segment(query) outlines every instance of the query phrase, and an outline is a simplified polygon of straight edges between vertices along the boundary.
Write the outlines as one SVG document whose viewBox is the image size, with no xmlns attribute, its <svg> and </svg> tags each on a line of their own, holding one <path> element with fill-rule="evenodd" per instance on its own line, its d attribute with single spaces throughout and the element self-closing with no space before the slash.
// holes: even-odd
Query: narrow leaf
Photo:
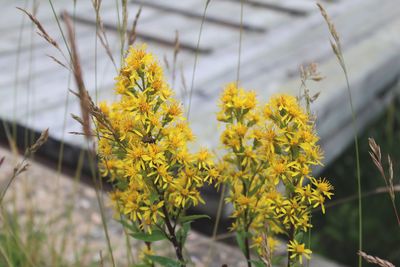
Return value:
<svg viewBox="0 0 400 267">
<path fill-rule="evenodd" d="M 192 221 L 196 221 L 195 220 L 204 218 L 211 219 L 208 215 L 202 214 L 200 215 L 190 215 L 181 217 L 179 220 L 182 224 L 186 222 Z"/>
<path fill-rule="evenodd" d="M 182 265 L 178 262 L 169 258 L 160 256 L 151 255 L 147 255 L 147 258 L 151 260 L 156 263 L 160 264 L 161 266 L 168 267 L 181 267 Z"/>
<path fill-rule="evenodd" d="M 130 234 L 133 238 L 147 242 L 154 242 L 162 240 L 165 240 L 166 238 L 165 234 L 162 231 L 158 230 L 153 230 L 151 234 L 150 233 L 138 232 L 132 233 Z"/>
<path fill-rule="evenodd" d="M 245 233 L 243 231 L 239 231 L 237 232 L 236 233 L 236 240 L 241 251 L 245 254 L 246 254 L 245 241 L 244 242 L 245 237 Z"/>
<path fill-rule="evenodd" d="M 265 267 L 265 264 L 262 262 L 258 260 L 250 260 L 251 263 L 254 264 L 255 267 Z"/>
</svg>

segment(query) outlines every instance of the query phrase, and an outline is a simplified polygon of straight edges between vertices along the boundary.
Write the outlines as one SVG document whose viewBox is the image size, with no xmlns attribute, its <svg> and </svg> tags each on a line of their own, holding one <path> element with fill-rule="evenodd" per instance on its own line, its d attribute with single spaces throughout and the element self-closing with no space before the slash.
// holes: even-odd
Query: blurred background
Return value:
<svg viewBox="0 0 400 267">
<path fill-rule="evenodd" d="M 155 54 L 164 68 L 167 79 L 189 114 L 189 121 L 199 144 L 216 151 L 219 138 L 216 117 L 218 98 L 225 84 L 238 80 L 243 88 L 255 90 L 261 102 L 266 102 L 273 93 L 283 92 L 298 96 L 301 83 L 299 68 L 315 63 L 322 80 L 306 82 L 310 96 L 319 95 L 310 108 L 317 118 L 317 130 L 325 156 L 324 167 L 314 170 L 315 174 L 329 179 L 335 188 L 335 197 L 327 205 L 326 216 L 316 212 L 313 218 L 312 245 L 314 252 L 344 266 L 356 266 L 358 243 L 358 217 L 356 167 L 353 124 L 345 76 L 331 48 L 329 30 L 314 1 L 310 0 L 192 0 L 178 1 L 154 0 L 102 1 L 76 1 L 68 0 L 46 1 L 37 0 L 13 1 L 2 0 L 0 22 L 0 93 L 1 145 L 7 150 L 25 149 L 45 128 L 50 128 L 50 139 L 40 151 L 37 158 L 41 163 L 66 177 L 79 177 L 91 187 L 89 160 L 80 152 L 89 148 L 84 138 L 70 132 L 82 132 L 80 126 L 69 114 L 81 115 L 79 100 L 68 89 L 77 90 L 71 73 L 61 64 L 68 64 L 68 50 L 65 44 L 67 37 L 65 22 L 66 15 L 72 19 L 85 85 L 94 101 L 115 101 L 113 86 L 126 46 L 127 33 L 135 26 L 135 44 L 146 43 L 149 51 Z M 368 137 L 373 137 L 381 147 L 384 162 L 389 153 L 393 160 L 395 189 L 399 191 L 400 133 L 399 89 L 400 65 L 400 5 L 397 0 L 322 0 L 340 36 L 354 107 L 359 140 L 363 199 L 364 251 L 400 264 L 400 231 L 384 182 L 369 155 Z M 211 188 L 205 192 L 209 205 L 198 208 L 215 218 L 220 197 L 218 192 Z M 45 30 L 59 45 L 59 50 L 44 40 L 28 16 L 15 7 L 22 8 L 35 16 Z M 197 230 L 208 237 L 213 232 L 213 224 L 208 221 L 198 223 Z M 224 234 L 229 223 L 229 206 L 223 214 L 218 233 Z M 43 201 L 56 192 L 45 191 Z"/>
</svg>

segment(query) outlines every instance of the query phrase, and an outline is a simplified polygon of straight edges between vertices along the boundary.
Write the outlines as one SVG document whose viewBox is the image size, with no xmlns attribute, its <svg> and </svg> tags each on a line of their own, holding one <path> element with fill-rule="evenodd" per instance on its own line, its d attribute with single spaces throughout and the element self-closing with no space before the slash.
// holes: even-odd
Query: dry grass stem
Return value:
<svg viewBox="0 0 400 267">
<path fill-rule="evenodd" d="M 310 91 L 307 85 L 307 82 L 310 81 L 318 82 L 324 79 L 324 78 L 318 70 L 318 67 L 316 63 L 312 63 L 306 66 L 301 65 L 300 68 L 300 72 L 301 84 L 299 90 L 299 98 L 298 96 L 299 101 L 303 99 L 305 100 L 307 113 L 311 115 L 311 104 L 319 97 L 320 93 L 320 91 L 313 95 L 310 95 Z"/>
<path fill-rule="evenodd" d="M 376 265 L 383 267 L 394 267 L 396 266 L 388 261 L 381 259 L 381 258 L 369 255 L 362 251 L 360 251 L 359 250 L 358 255 L 360 255 L 366 262 L 375 264 Z"/>
<path fill-rule="evenodd" d="M 175 85 L 176 74 L 176 70 L 177 58 L 180 50 L 179 33 L 176 29 L 175 36 L 175 41 L 174 52 L 173 59 L 172 76 L 172 87 L 176 86 Z"/>
<path fill-rule="evenodd" d="M 170 71 L 170 65 L 166 54 L 164 54 L 163 59 L 163 60 L 166 70 Z"/>
<path fill-rule="evenodd" d="M 45 129 L 41 134 L 37 140 L 32 146 L 28 148 L 28 152 L 29 154 L 25 156 L 28 156 L 34 153 L 36 153 L 39 148 L 48 140 L 49 134 L 49 129 Z"/>
<path fill-rule="evenodd" d="M 354 137 L 355 152 L 356 158 L 356 179 L 357 183 L 358 203 L 358 249 L 362 252 L 363 242 L 363 225 L 362 221 L 363 217 L 362 206 L 362 202 L 361 173 L 360 160 L 358 138 L 358 131 L 356 115 L 355 110 L 353 103 L 350 85 L 348 73 L 343 54 L 340 39 L 335 27 L 332 21 L 328 15 L 321 3 L 316 3 L 328 27 L 329 31 L 331 35 L 330 43 L 333 51 L 338 60 L 340 66 L 342 70 L 345 77 L 346 85 L 348 94 L 348 98 L 351 111 Z M 358 258 L 358 266 L 362 267 L 362 259 L 360 255 Z"/>
<path fill-rule="evenodd" d="M 334 207 L 338 205 L 347 203 L 351 201 L 358 199 L 358 194 L 354 194 L 337 200 L 330 201 L 330 202 L 324 205 L 326 209 Z M 391 191 L 385 186 L 381 187 L 379 187 L 369 191 L 365 192 L 362 193 L 361 197 L 364 198 L 376 195 L 389 193 Z M 396 192 L 400 192 L 400 184 L 398 185 L 394 185 L 393 187 L 393 191 Z M 321 208 L 319 207 L 312 211 L 317 212 L 321 210 Z"/>
<path fill-rule="evenodd" d="M 128 35 L 128 46 L 133 45 L 136 40 L 137 35 L 136 32 L 137 24 L 140 17 L 141 12 L 142 10 L 142 6 L 140 6 L 133 22 L 133 24 L 131 30 L 127 33 Z"/>
<path fill-rule="evenodd" d="M 328 15 L 324 7 L 320 3 L 316 3 L 322 15 L 328 26 L 329 31 L 333 39 L 334 40 L 330 40 L 330 42 L 332 49 L 334 53 L 338 59 L 339 63 L 346 73 L 347 76 L 347 74 L 346 65 L 345 67 L 344 61 L 341 44 L 340 38 L 336 30 L 336 28 L 331 19 Z"/>
<path fill-rule="evenodd" d="M 83 126 L 84 124 L 83 120 L 77 115 L 76 115 L 72 113 L 71 112 L 71 117 L 76 121 Z"/>
<path fill-rule="evenodd" d="M 114 136 L 115 140 L 120 140 L 119 134 L 118 133 L 113 127 L 111 123 L 107 117 L 101 110 L 93 101 L 87 92 L 86 92 L 85 96 L 87 97 L 87 108 L 88 112 L 96 121 L 99 125 L 101 125 L 107 129 Z M 79 98 L 81 98 L 80 94 L 71 90 L 69 91 L 74 95 Z M 71 132 L 70 131 L 71 134 L 82 135 L 87 135 L 87 133 Z M 125 147 L 120 143 L 118 143 L 121 149 L 125 150 Z M 88 134 L 88 136 L 94 136 L 94 135 L 91 130 Z M 76 115 L 71 114 L 74 119 Z M 82 120 L 80 118 L 78 122 Z M 95 136 L 98 137 L 100 136 Z"/>
<path fill-rule="evenodd" d="M 55 57 L 51 55 L 46 55 L 53 60 L 55 62 L 66 69 L 69 70 L 69 68 L 63 63 L 58 59 Z"/>
<path fill-rule="evenodd" d="M 72 56 L 71 61 L 72 61 L 73 73 L 76 84 L 79 91 L 80 98 L 80 104 L 82 116 L 83 127 L 83 131 L 89 138 L 90 134 L 90 118 L 88 110 L 88 94 L 85 87 L 81 65 L 76 45 L 75 32 L 74 34 L 73 24 L 71 19 L 67 12 L 63 12 L 62 17 L 65 22 L 67 29 L 68 35 L 71 51 Z"/>
<path fill-rule="evenodd" d="M 371 151 L 369 153 L 375 166 L 376 166 L 379 172 L 385 183 L 388 192 L 390 196 L 395 215 L 399 226 L 400 228 L 400 218 L 395 201 L 395 187 L 393 181 L 394 174 L 393 173 L 393 164 L 390 155 L 388 155 L 388 169 L 389 177 L 386 176 L 382 161 L 381 149 L 380 147 L 373 138 L 368 138 Z"/>
<path fill-rule="evenodd" d="M 2 192 L 0 194 L 0 207 L 1 205 L 6 193 L 14 180 L 17 176 L 26 171 L 30 164 L 26 163 L 26 162 L 28 158 L 38 150 L 48 139 L 48 129 L 47 129 L 42 132 L 40 136 L 33 145 L 27 148 L 24 154 L 24 156 L 21 162 L 20 162 L 14 167 L 13 172 L 6 185 Z M 0 161 L 0 166 L 3 162 L 4 160 L 4 156 Z"/>
<path fill-rule="evenodd" d="M 183 67 L 182 65 L 180 69 L 181 75 L 181 86 L 182 96 L 183 102 L 186 102 L 186 98 L 188 93 L 188 88 L 185 76 L 184 77 Z"/>
<path fill-rule="evenodd" d="M 100 14 L 101 4 L 102 0 L 92 0 L 92 3 L 95 10 L 96 16 L 96 34 L 106 52 L 106 53 L 112 62 L 114 66 L 114 67 L 117 71 L 117 67 L 113 56 L 111 50 L 107 37 L 103 23 Z"/>
<path fill-rule="evenodd" d="M 268 245 L 268 240 L 266 235 L 264 233 L 262 237 L 263 239 L 262 244 L 262 248 L 261 259 L 263 263 L 264 263 L 266 267 L 272 267 L 272 255 L 269 244 Z"/>
<path fill-rule="evenodd" d="M 121 36 L 122 49 L 124 49 L 125 38 L 125 34 L 127 34 L 127 29 L 128 15 L 127 4 L 127 0 L 121 0 L 122 2 L 122 33 L 126 33 Z"/>
<path fill-rule="evenodd" d="M 51 45 L 61 51 L 61 50 L 58 44 L 47 32 L 37 18 L 32 14 L 26 10 L 22 8 L 18 7 L 15 7 L 19 10 L 26 14 L 30 19 L 37 27 L 38 31 L 37 34 L 43 38 Z"/>
</svg>

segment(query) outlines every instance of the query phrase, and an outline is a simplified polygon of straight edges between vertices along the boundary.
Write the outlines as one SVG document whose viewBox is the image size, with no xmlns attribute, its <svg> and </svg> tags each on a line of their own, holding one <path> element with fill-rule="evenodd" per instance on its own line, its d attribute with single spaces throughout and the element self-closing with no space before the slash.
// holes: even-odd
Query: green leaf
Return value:
<svg viewBox="0 0 400 267">
<path fill-rule="evenodd" d="M 204 218 L 211 219 L 208 215 L 202 214 L 200 215 L 192 215 L 184 216 L 179 219 L 180 223 L 182 223 L 182 224 L 186 222 L 193 221 L 195 220 Z"/>
<path fill-rule="evenodd" d="M 281 255 L 277 255 L 273 257 L 272 258 L 272 263 L 274 266 L 277 265 L 282 265 L 283 261 L 287 258 L 286 257 Z"/>
<path fill-rule="evenodd" d="M 250 260 L 251 263 L 254 264 L 255 267 L 265 267 L 265 265 L 262 261 L 258 260 Z"/>
<path fill-rule="evenodd" d="M 180 267 L 183 265 L 177 261 L 171 259 L 166 257 L 151 255 L 147 255 L 146 257 L 156 263 L 160 264 L 161 266 L 168 267 Z"/>
<path fill-rule="evenodd" d="M 191 221 L 183 223 L 181 228 L 177 231 L 176 235 L 178 240 L 181 242 L 182 246 L 183 247 L 186 241 L 190 227 Z"/>
<path fill-rule="evenodd" d="M 295 240 L 297 240 L 299 242 L 303 242 L 304 234 L 304 232 L 300 232 L 295 235 Z"/>
<path fill-rule="evenodd" d="M 124 218 L 125 217 L 121 217 L 121 219 L 120 220 L 116 220 L 120 223 L 126 228 L 132 232 L 136 233 L 137 232 L 139 231 L 138 227 L 133 223 L 132 223 Z"/>
<path fill-rule="evenodd" d="M 245 239 L 247 235 L 244 231 L 237 231 L 236 234 L 236 240 L 238 244 L 239 247 L 244 255 L 246 255 Z"/>
<path fill-rule="evenodd" d="M 249 193 L 249 196 L 253 196 L 256 192 L 257 193 L 258 190 L 262 187 L 263 183 L 260 183 L 252 189 Z"/>
<path fill-rule="evenodd" d="M 131 233 L 130 235 L 134 238 L 140 240 L 147 242 L 154 242 L 167 239 L 165 235 L 162 231 L 158 230 L 153 230 L 151 234 L 150 233 L 140 232 Z"/>
</svg>

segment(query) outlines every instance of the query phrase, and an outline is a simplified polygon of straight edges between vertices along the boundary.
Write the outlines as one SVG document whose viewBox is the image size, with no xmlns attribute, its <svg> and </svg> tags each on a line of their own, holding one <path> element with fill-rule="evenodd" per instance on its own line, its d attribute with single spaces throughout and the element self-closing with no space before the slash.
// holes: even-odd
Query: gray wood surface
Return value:
<svg viewBox="0 0 400 267">
<path fill-rule="evenodd" d="M 301 64 L 316 62 L 326 79 L 319 83 L 309 85 L 313 92 L 321 92 L 320 98 L 312 107 L 318 118 L 318 128 L 327 163 L 333 160 L 352 139 L 351 117 L 344 77 L 330 47 L 328 30 L 313 1 L 303 0 L 299 1 L 256 0 L 245 2 L 243 23 L 247 27 L 243 32 L 240 75 L 241 85 L 257 92 L 261 102 L 266 102 L 271 95 L 278 92 L 287 92 L 297 95 L 299 86 L 298 69 Z M 72 145 L 84 146 L 83 137 L 67 134 L 71 131 L 80 131 L 79 125 L 69 117 L 70 113 L 80 114 L 79 104 L 76 98 L 68 93 L 68 88 L 75 89 L 75 85 L 68 72 L 45 55 L 51 55 L 63 60 L 58 52 L 37 36 L 30 22 L 15 6 L 25 7 L 25 1 L 3 1 L 0 22 L 0 66 L 3 70 L 0 74 L 0 119 L 14 121 L 36 131 L 49 127 L 51 136 Z M 343 0 L 339 1 L 324 1 L 341 37 L 360 129 L 378 114 L 394 96 L 396 89 L 395 85 L 400 73 L 400 6 L 397 0 Z M 241 1 L 231 0 L 213 0 L 209 6 L 202 34 L 200 48 L 211 52 L 199 54 L 197 69 L 195 76 L 190 122 L 200 143 L 216 149 L 218 140 L 218 126 L 214 119 L 219 95 L 225 83 L 235 81 L 238 57 L 239 31 L 234 25 L 240 24 Z M 70 0 L 53 1 L 58 16 L 63 9 L 85 20 L 76 23 L 76 37 L 86 85 L 92 97 L 113 102 L 113 81 L 116 71 L 95 34 L 95 15 L 90 1 L 77 1 L 77 7 L 75 11 Z M 205 0 L 166 1 L 151 0 L 144 6 L 137 30 L 173 43 L 177 30 L 182 44 L 196 47 Z M 193 51 L 181 49 L 177 60 L 178 71 L 174 89 L 187 107 L 188 100 L 182 92 L 181 70 L 186 83 L 190 87 L 195 55 Z M 64 47 L 63 40 L 48 2 L 43 0 L 39 2 L 37 16 L 51 36 Z M 148 41 L 149 50 L 156 54 L 163 65 L 165 57 L 172 64 L 174 47 L 152 41 Z M 118 18 L 114 1 L 104 1 L 101 13 L 105 24 L 118 28 Z M 107 37 L 117 64 L 119 64 L 120 45 L 118 31 L 107 29 Z M 138 9 L 140 0 L 129 4 L 130 25 Z M 171 72 L 166 69 L 166 74 L 171 82 Z M 30 1 L 26 9 L 33 8 Z"/>
</svg>

